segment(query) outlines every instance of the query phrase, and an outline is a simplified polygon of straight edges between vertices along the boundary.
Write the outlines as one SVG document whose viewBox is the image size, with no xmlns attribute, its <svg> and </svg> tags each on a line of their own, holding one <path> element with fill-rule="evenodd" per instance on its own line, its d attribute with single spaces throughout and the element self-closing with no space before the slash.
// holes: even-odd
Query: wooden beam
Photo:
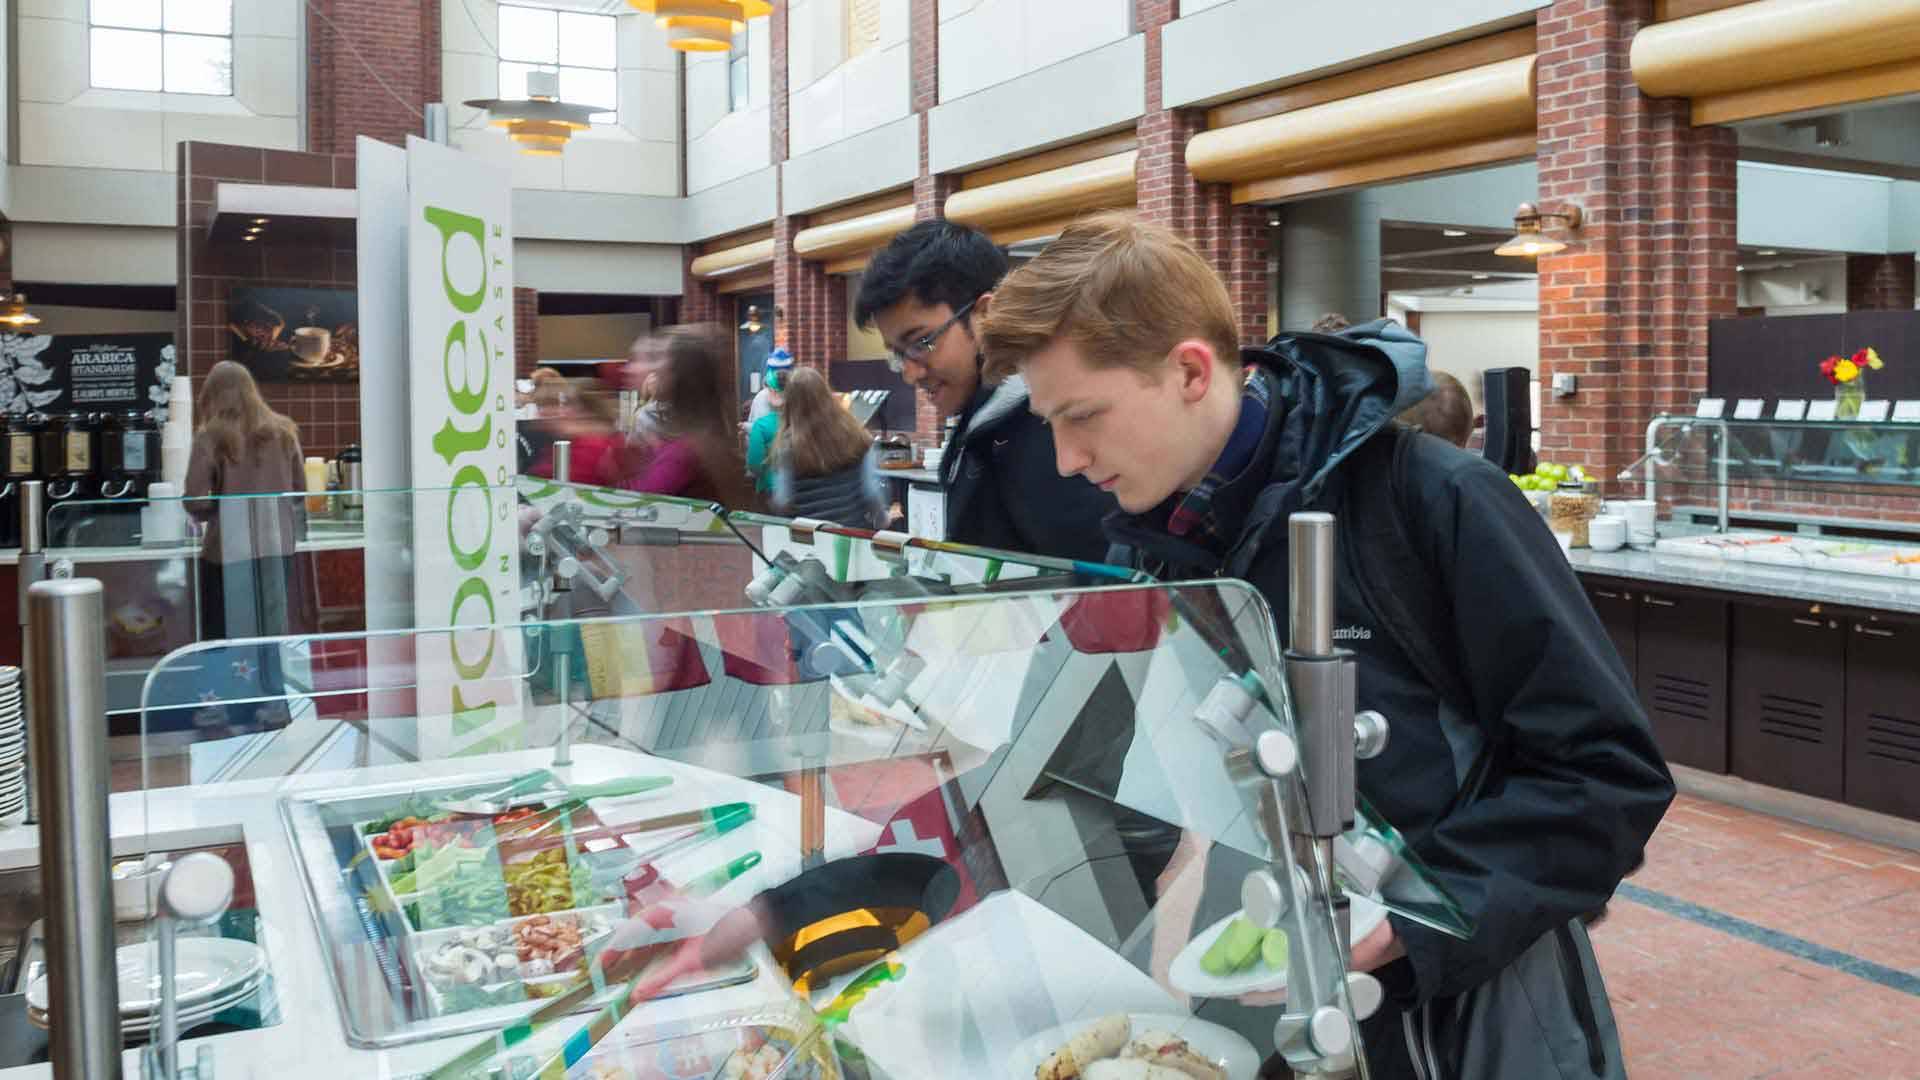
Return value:
<svg viewBox="0 0 1920 1080">
<path fill-rule="evenodd" d="M 720 280 L 716 287 L 716 291 L 722 294 L 733 294 L 771 288 L 774 280 L 772 272 L 769 270 L 764 272 L 728 277 Z"/>
<path fill-rule="evenodd" d="M 697 250 L 703 255 L 764 241 L 770 241 L 773 236 L 772 223 L 762 225 L 707 239 L 697 244 Z"/>
<path fill-rule="evenodd" d="M 1081 215 L 1076 213 L 1047 219 L 1014 224 L 990 230 L 989 235 L 997 245 L 1006 246 L 1028 240 L 1056 236 Z M 1134 209 L 1131 204 L 1124 207 L 1113 207 L 1108 209 Z"/>
<path fill-rule="evenodd" d="M 1420 150 L 1279 177 L 1233 184 L 1232 200 L 1236 203 L 1272 202 L 1335 192 L 1369 185 L 1532 158 L 1537 150 L 1537 137 L 1533 132 L 1484 139 L 1437 149 Z"/>
<path fill-rule="evenodd" d="M 1536 46 L 1536 34 L 1533 26 L 1525 26 L 1284 88 L 1215 107 L 1207 112 L 1207 127 L 1218 128 L 1409 83 L 1532 54 Z"/>
<path fill-rule="evenodd" d="M 1690 17 L 1752 2 L 1754 0 L 1654 0 L 1654 22 L 1660 22 Z"/>
<path fill-rule="evenodd" d="M 1128 130 L 1078 143 L 1045 151 L 1022 158 L 970 172 L 962 176 L 960 185 L 963 190 L 1004 182 L 1067 166 L 1123 153 L 1137 149 L 1138 141 L 1134 131 Z"/>
<path fill-rule="evenodd" d="M 1782 116 L 1920 93 L 1920 58 L 1709 96 L 1696 96 L 1692 102 L 1691 121 L 1694 126 L 1718 125 L 1753 119 Z"/>
<path fill-rule="evenodd" d="M 842 258 L 857 254 L 864 257 L 892 240 L 895 236 L 911 227 L 914 222 L 914 207 L 908 204 L 826 224 L 812 225 L 793 236 L 793 250 L 803 258 L 814 260 Z"/>
<path fill-rule="evenodd" d="M 997 234 L 999 228 L 1020 226 L 1033 221 L 1069 218 L 1082 211 L 1134 205 L 1138 194 L 1135 173 L 1138 151 L 1125 152 L 954 193 L 947 199 L 944 209 L 946 218 Z"/>
<path fill-rule="evenodd" d="M 770 266 L 774 257 L 774 243 L 772 237 L 758 241 L 702 254 L 690 262 L 688 270 L 696 279 L 711 279 L 729 276 L 765 265 Z"/>
<path fill-rule="evenodd" d="M 1429 152 L 1534 130 L 1536 117 L 1535 56 L 1524 56 L 1199 133 L 1188 142 L 1184 158 L 1195 178 L 1211 182 L 1252 182 L 1341 166 L 1364 154 L 1374 158 Z"/>
<path fill-rule="evenodd" d="M 809 213 L 806 220 L 808 227 L 817 227 L 905 206 L 912 206 L 914 202 L 913 189 L 908 188 Z"/>
<path fill-rule="evenodd" d="M 864 271 L 871 261 L 872 251 L 825 263 L 822 268 L 828 275 L 850 275 Z"/>
<path fill-rule="evenodd" d="M 1861 77 L 1862 73 L 1920 59 L 1920 0 L 1760 0 L 1712 12 L 1645 26 L 1634 35 L 1629 54 L 1634 81 L 1648 96 L 1699 98 L 1737 93 L 1815 79 Z"/>
</svg>

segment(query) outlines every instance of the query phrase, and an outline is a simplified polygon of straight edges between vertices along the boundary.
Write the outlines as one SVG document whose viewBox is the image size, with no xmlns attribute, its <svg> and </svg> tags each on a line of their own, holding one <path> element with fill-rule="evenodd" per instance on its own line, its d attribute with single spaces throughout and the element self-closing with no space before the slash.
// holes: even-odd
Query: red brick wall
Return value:
<svg viewBox="0 0 1920 1080">
<path fill-rule="evenodd" d="M 1846 262 L 1848 310 L 1910 310 L 1914 308 L 1916 296 L 1916 265 L 1914 252 L 1886 254 L 1849 255 Z"/>
<path fill-rule="evenodd" d="M 691 272 L 691 263 L 700 254 L 696 245 L 687 245 L 683 252 L 683 294 L 680 301 L 678 316 L 680 321 L 686 323 L 706 323 L 724 320 L 723 311 L 731 309 L 723 303 L 723 298 L 713 283 L 695 278 Z"/>
<path fill-rule="evenodd" d="M 355 135 L 365 135 L 403 146 L 407 134 L 423 134 L 425 104 L 441 100 L 441 0 L 307 0 L 309 148 L 318 152 L 353 153 Z"/>
<path fill-rule="evenodd" d="M 525 377 L 540 364 L 538 291 L 530 288 L 514 287 L 515 348 L 515 368 L 517 377 Z"/>
<path fill-rule="evenodd" d="M 931 170 L 929 146 L 928 112 L 939 102 L 938 0 L 910 0 L 910 62 L 911 106 L 917 118 L 919 145 L 919 172 L 914 185 L 916 220 L 928 220 L 942 216 L 944 201 L 958 186 L 957 177 L 934 175 Z M 938 433 L 938 421 L 929 430 L 923 417 L 921 433 Z M 931 408 L 922 402 L 921 413 L 931 415 Z"/>
<path fill-rule="evenodd" d="M 197 384 L 214 363 L 231 356 L 232 337 L 228 330 L 229 298 L 234 286 L 354 289 L 358 280 L 353 222 L 292 225 L 269 224 L 265 240 L 248 243 L 236 238 L 214 241 L 208 233 L 218 181 L 350 188 L 355 184 L 354 161 L 350 156 L 271 150 L 206 143 L 181 143 L 178 150 L 179 246 L 181 287 L 176 338 L 188 373 Z M 358 383 L 262 383 L 265 400 L 299 424 L 303 446 L 308 455 L 332 457 L 348 444 L 359 442 Z"/>
<path fill-rule="evenodd" d="M 1177 0 L 1135 0 L 1135 24 L 1146 36 L 1146 111 L 1136 128 L 1140 151 L 1136 170 L 1139 214 L 1145 219 L 1160 222 L 1191 241 L 1225 277 L 1237 311 L 1243 341 L 1256 344 L 1266 338 L 1268 295 L 1268 238 L 1263 207 L 1233 205 L 1230 185 L 1201 183 L 1186 169 L 1185 154 L 1187 142 L 1206 127 L 1204 113 L 1199 110 L 1168 110 L 1163 107 L 1161 27 L 1179 16 Z"/>
<path fill-rule="evenodd" d="M 1542 455 L 1584 461 L 1609 479 L 1632 458 L 1653 412 L 1686 409 L 1706 388 L 1707 322 L 1735 314 L 1735 145 L 1730 130 L 1690 127 L 1687 101 L 1646 98 L 1632 83 L 1628 54 L 1633 36 L 1652 14 L 1646 0 L 1560 0 L 1538 15 L 1538 160 L 1541 203 L 1550 210 L 1571 202 L 1582 207 L 1587 219 L 1568 251 L 1539 259 L 1540 376 L 1545 383 L 1558 373 L 1573 373 L 1580 384 L 1572 400 L 1548 398 L 1542 402 Z"/>
</svg>

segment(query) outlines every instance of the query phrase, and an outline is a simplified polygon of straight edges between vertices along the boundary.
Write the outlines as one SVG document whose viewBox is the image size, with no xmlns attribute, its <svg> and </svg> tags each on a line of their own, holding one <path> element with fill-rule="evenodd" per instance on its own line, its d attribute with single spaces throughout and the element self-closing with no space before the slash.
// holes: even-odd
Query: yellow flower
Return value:
<svg viewBox="0 0 1920 1080">
<path fill-rule="evenodd" d="M 1835 366 L 1834 379 L 1840 383 L 1846 383 L 1854 381 L 1860 374 L 1860 367 L 1850 359 L 1843 359 Z"/>
<path fill-rule="evenodd" d="M 1881 358 L 1872 347 L 1868 347 L 1866 351 L 1867 366 L 1873 370 L 1881 370 L 1884 366 Z"/>
</svg>

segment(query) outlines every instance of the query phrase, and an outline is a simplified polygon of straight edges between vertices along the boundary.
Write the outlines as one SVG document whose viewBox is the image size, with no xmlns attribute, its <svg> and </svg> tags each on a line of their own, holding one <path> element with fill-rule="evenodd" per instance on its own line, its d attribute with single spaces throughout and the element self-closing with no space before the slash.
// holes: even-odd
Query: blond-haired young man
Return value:
<svg viewBox="0 0 1920 1080">
<path fill-rule="evenodd" d="M 1638 858 L 1674 791 L 1629 678 L 1545 524 L 1496 467 L 1431 437 L 1400 431 L 1391 420 L 1427 392 L 1423 345 L 1398 325 L 1381 320 L 1334 334 L 1282 335 L 1264 349 L 1242 349 L 1227 288 L 1192 247 L 1162 228 L 1110 213 L 1081 220 L 999 286 L 981 332 L 990 375 L 1024 374 L 1031 408 L 1052 427 L 1059 470 L 1114 493 L 1121 509 L 1104 522 L 1115 555 L 1169 579 L 1224 576 L 1248 579 L 1279 613 L 1288 611 L 1287 515 L 1306 508 L 1343 515 L 1336 604 L 1340 640 L 1359 657 L 1358 704 L 1392 718 L 1387 752 L 1358 766 L 1361 793 L 1409 838 L 1477 925 L 1464 942 L 1397 916 L 1354 946 L 1353 966 L 1380 974 L 1390 1002 L 1362 1027 L 1373 1077 L 1577 1078 L 1625 1076 L 1608 1001 L 1579 916 L 1600 906 Z M 1360 507 L 1390 506 L 1385 529 L 1354 526 Z"/>
</svg>

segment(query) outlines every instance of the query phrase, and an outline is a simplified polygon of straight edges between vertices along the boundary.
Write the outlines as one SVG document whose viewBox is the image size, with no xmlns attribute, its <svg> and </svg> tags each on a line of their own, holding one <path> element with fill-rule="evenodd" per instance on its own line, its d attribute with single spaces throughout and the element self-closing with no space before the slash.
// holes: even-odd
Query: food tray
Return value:
<svg viewBox="0 0 1920 1080">
<path fill-rule="evenodd" d="M 411 961 L 420 985 L 424 986 L 429 1010 L 436 1016 L 551 996 L 574 983 L 596 944 L 608 936 L 625 912 L 618 903 L 545 915 L 536 915 L 505 919 L 484 927 L 455 927 L 410 934 Z M 442 973 L 433 962 L 436 955 L 452 942 L 477 934 L 490 934 L 501 942 L 498 949 L 490 950 L 496 958 L 512 946 L 519 969 L 516 974 L 501 978 L 497 962 L 491 974 L 472 984 Z M 561 969 L 531 970 L 522 963 L 526 956 L 518 947 L 523 929 L 540 925 L 539 920 L 585 926 L 580 936 L 579 963 Z"/>
<path fill-rule="evenodd" d="M 569 1080 L 842 1080 L 845 1076 L 826 1031 L 803 1005 L 794 1001 L 787 1005 L 755 1009 L 655 1027 L 639 1027 L 629 1032 L 617 1031 L 565 1072 Z"/>
</svg>

